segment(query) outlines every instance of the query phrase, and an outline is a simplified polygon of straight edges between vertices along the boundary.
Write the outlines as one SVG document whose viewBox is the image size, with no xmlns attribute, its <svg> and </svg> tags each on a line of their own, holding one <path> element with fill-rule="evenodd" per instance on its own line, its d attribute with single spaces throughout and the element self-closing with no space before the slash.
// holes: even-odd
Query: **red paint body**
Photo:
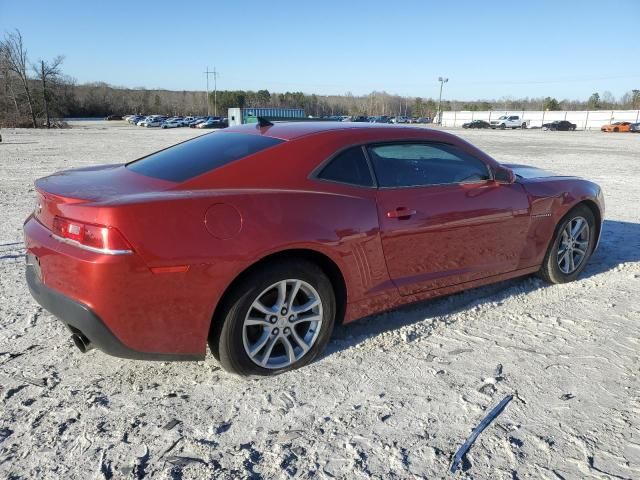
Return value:
<svg viewBox="0 0 640 480">
<path fill-rule="evenodd" d="M 91 308 L 125 346 L 138 351 L 203 356 L 215 308 L 228 287 L 242 272 L 269 255 L 292 250 L 310 250 L 324 256 L 337 266 L 347 286 L 345 322 L 408 303 L 538 271 L 559 219 L 580 201 L 590 202 L 602 219 L 604 207 L 597 185 L 579 178 L 548 176 L 536 169 L 513 167 L 525 176 L 507 184 L 491 180 L 481 183 L 395 189 L 364 188 L 318 180 L 309 176 L 317 166 L 337 151 L 348 146 L 373 142 L 416 139 L 454 144 L 487 164 L 492 171 L 500 164 L 465 141 L 447 133 L 418 128 L 325 123 L 280 124 L 261 129 L 252 124 L 224 130 L 224 134 L 237 132 L 276 137 L 287 141 L 179 184 L 143 176 L 119 164 L 64 172 L 36 181 L 42 209 L 29 217 L 24 225 L 27 251 L 38 257 L 44 285 Z M 118 228 L 132 247 L 134 254 L 113 256 L 90 252 L 52 238 L 50 229 L 55 216 Z M 400 207 L 416 211 L 410 218 L 390 218 L 386 213 Z"/>
</svg>

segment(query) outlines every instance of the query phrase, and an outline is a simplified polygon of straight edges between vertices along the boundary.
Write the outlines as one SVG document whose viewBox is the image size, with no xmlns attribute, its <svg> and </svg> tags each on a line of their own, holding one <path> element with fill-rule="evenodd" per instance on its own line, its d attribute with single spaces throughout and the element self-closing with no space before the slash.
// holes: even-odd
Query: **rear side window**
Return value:
<svg viewBox="0 0 640 480">
<path fill-rule="evenodd" d="M 234 161 L 250 155 L 283 142 L 283 140 L 259 135 L 252 135 L 233 133 L 215 132 L 187 141 L 130 163 L 125 166 L 135 172 L 147 176 L 175 182 L 182 182 Z"/>
<path fill-rule="evenodd" d="M 369 187 L 373 186 L 374 184 L 369 167 L 363 152 L 362 147 L 352 147 L 342 152 L 333 158 L 319 173 L 318 178 L 337 182 Z"/>
</svg>

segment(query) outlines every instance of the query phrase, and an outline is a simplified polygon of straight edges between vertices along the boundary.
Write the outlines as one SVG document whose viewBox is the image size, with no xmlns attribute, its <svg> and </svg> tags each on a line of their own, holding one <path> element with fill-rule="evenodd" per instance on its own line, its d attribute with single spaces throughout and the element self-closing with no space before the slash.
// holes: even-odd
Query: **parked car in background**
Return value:
<svg viewBox="0 0 640 480">
<path fill-rule="evenodd" d="M 385 115 L 381 116 L 377 116 L 373 117 L 370 121 L 370 123 L 391 123 L 391 118 L 388 116 Z"/>
<path fill-rule="evenodd" d="M 400 124 L 404 124 L 409 123 L 409 119 L 405 116 L 396 116 L 398 117 L 393 117 L 390 121 L 392 122 L 390 123 Z"/>
<path fill-rule="evenodd" d="M 502 115 L 498 119 L 490 121 L 490 127 L 493 129 L 499 128 L 500 129 L 504 129 L 509 128 L 513 129 L 522 128 L 527 128 L 526 122 L 518 115 Z"/>
<path fill-rule="evenodd" d="M 357 116 L 353 116 L 351 119 L 352 122 L 368 122 L 369 120 L 367 116 L 359 115 Z"/>
<path fill-rule="evenodd" d="M 621 121 L 623 122 L 614 122 L 610 124 L 602 126 L 601 129 L 602 132 L 629 132 L 630 130 L 631 122 L 627 122 Z"/>
<path fill-rule="evenodd" d="M 431 123 L 431 118 L 429 117 L 420 117 L 417 119 L 417 123 L 422 124 L 426 124 Z"/>
<path fill-rule="evenodd" d="M 192 122 L 189 123 L 189 127 L 191 128 L 195 128 L 200 124 L 205 122 L 208 121 L 208 117 L 201 117 Z"/>
<path fill-rule="evenodd" d="M 133 115 L 127 119 L 127 122 L 134 125 L 138 125 L 136 124 L 141 121 L 145 118 L 145 116 L 141 115 Z"/>
<path fill-rule="evenodd" d="M 223 128 L 227 126 L 223 121 L 224 120 L 220 117 L 210 117 L 209 119 L 197 125 L 196 128 L 208 129 L 211 128 Z"/>
<path fill-rule="evenodd" d="M 630 125 L 629 131 L 635 133 L 640 133 L 640 123 L 634 123 Z"/>
<path fill-rule="evenodd" d="M 116 120 L 123 120 L 122 116 L 118 115 L 113 115 L 113 114 L 106 117 L 105 116 L 105 120 L 109 121 Z"/>
<path fill-rule="evenodd" d="M 179 128 L 183 126 L 182 120 L 180 119 L 168 119 L 168 120 L 164 122 L 161 124 L 161 128 L 165 129 L 172 128 Z"/>
<path fill-rule="evenodd" d="M 555 121 L 541 125 L 543 130 L 568 131 L 575 131 L 577 126 L 578 125 L 565 120 L 560 121 Z"/>
<path fill-rule="evenodd" d="M 147 127 L 161 127 L 164 122 L 164 119 L 159 117 L 155 117 L 157 118 L 153 118 L 146 120 L 142 126 Z"/>
<path fill-rule="evenodd" d="M 470 122 L 468 122 L 463 124 L 462 127 L 468 129 L 479 129 L 490 128 L 490 123 L 483 120 L 474 120 Z"/>
<path fill-rule="evenodd" d="M 581 274 L 598 243 L 604 216 L 604 199 L 599 185 L 576 177 L 559 176 L 533 167 L 502 164 L 460 138 L 439 130 L 326 122 L 286 122 L 267 125 L 241 125 L 219 133 L 203 135 L 132 162 L 80 168 L 36 180 L 37 209 L 25 220 L 26 278 L 32 297 L 69 327 L 74 342 L 82 353 L 95 347 L 118 357 L 160 360 L 204 360 L 207 343 L 224 368 L 241 375 L 271 375 L 301 367 L 318 358 L 330 339 L 334 326 L 413 302 L 535 273 L 553 284 L 573 281 Z"/>
</svg>

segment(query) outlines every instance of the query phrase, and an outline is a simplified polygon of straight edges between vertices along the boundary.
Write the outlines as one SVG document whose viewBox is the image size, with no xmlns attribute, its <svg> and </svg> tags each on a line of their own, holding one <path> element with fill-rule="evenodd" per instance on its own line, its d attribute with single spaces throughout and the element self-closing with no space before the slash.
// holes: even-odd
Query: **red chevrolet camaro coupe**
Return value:
<svg viewBox="0 0 640 480">
<path fill-rule="evenodd" d="M 24 225 L 27 254 L 27 281 L 34 299 L 69 326 L 75 343 L 83 352 L 95 346 L 108 354 L 135 359 L 184 360 L 204 359 L 207 343 L 225 369 L 244 375 L 268 375 L 299 367 L 314 360 L 328 343 L 335 322 L 347 322 L 409 303 L 536 272 L 554 284 L 576 279 L 598 243 L 605 205 L 600 188 L 592 182 L 519 165 L 504 165 L 453 134 L 420 128 L 375 124 L 320 122 L 276 123 L 262 122 L 204 135 L 126 164 L 97 166 L 60 172 L 36 181 L 37 206 Z"/>
</svg>

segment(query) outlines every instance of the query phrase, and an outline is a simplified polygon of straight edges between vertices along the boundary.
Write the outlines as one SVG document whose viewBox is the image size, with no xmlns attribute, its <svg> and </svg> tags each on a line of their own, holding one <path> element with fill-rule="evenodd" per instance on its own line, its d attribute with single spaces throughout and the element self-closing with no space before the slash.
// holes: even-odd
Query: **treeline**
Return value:
<svg viewBox="0 0 640 480">
<path fill-rule="evenodd" d="M 208 97 L 204 91 L 178 91 L 115 87 L 104 83 L 78 84 L 62 72 L 63 57 L 33 62 L 29 59 L 20 31 L 6 33 L 0 44 L 0 126 L 48 127 L 57 125 L 57 120 L 66 117 L 102 117 L 113 114 L 120 115 L 131 113 L 182 115 L 227 114 L 227 109 L 233 107 L 264 107 L 303 108 L 306 114 L 316 116 L 349 115 L 400 115 L 418 117 L 434 117 L 438 109 L 438 100 L 431 98 L 408 97 L 377 91 L 364 95 L 323 95 L 294 92 L 277 93 L 266 90 L 250 91 L 239 90 L 211 92 Z M 443 100 L 441 110 L 493 110 L 497 111 L 534 110 L 640 109 L 640 90 L 633 90 L 616 99 L 610 92 L 595 93 L 585 100 L 556 99 L 551 97 L 514 99 L 509 97 L 493 100 L 461 101 Z"/>
</svg>

